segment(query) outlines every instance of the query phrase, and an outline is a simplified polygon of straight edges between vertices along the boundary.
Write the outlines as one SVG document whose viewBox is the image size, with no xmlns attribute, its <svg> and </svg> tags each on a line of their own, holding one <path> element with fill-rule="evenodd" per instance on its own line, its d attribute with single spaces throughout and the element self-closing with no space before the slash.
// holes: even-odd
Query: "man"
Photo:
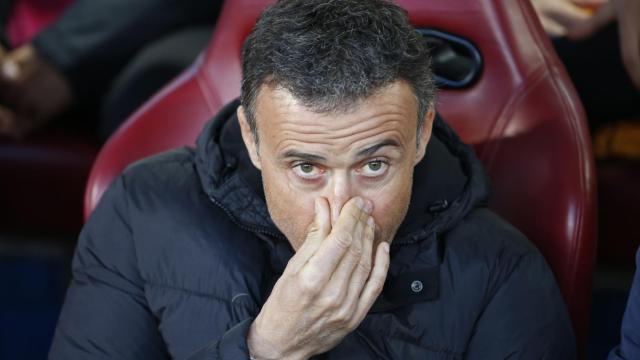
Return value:
<svg viewBox="0 0 640 360">
<path fill-rule="evenodd" d="M 7 45 L 12 49 L 5 51 L 0 44 L 0 136 L 22 139 L 41 129 L 54 125 L 60 114 L 75 110 L 84 123 L 74 125 L 97 131 L 103 141 L 139 106 L 191 63 L 206 45 L 222 4 L 222 0 L 199 0 L 183 1 L 161 0 L 75 0 L 57 19 L 28 42 L 0 33 L 0 43 Z M 4 22 L 12 7 L 29 8 L 34 12 L 43 7 L 48 10 L 55 6 L 61 6 L 70 1 L 35 0 L 0 0 L 0 24 L 2 31 L 13 28 Z"/>
<path fill-rule="evenodd" d="M 484 207 L 489 188 L 480 164 L 471 151 L 434 112 L 435 90 L 429 67 L 429 55 L 419 34 L 411 27 L 404 11 L 387 0 L 282 0 L 265 11 L 244 44 L 241 105 L 232 102 L 204 129 L 195 149 L 180 149 L 145 160 L 127 169 L 110 188 L 83 231 L 74 261 L 74 277 L 60 318 L 51 353 L 52 358 L 89 358 L 290 359 L 432 359 L 574 358 L 575 345 L 567 313 L 553 276 L 539 252 L 516 230 Z"/>
</svg>

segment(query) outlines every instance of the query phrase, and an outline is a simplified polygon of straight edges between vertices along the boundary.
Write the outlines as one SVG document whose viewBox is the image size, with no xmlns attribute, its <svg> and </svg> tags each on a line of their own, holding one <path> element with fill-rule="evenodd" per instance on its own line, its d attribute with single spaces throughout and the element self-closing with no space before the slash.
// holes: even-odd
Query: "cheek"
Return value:
<svg viewBox="0 0 640 360">
<path fill-rule="evenodd" d="M 378 196 L 374 201 L 374 210 L 373 215 L 380 232 L 387 234 L 395 231 L 404 218 L 408 209 L 409 197 L 410 192 L 396 193 L 394 197 Z"/>
<path fill-rule="evenodd" d="M 308 227 L 314 219 L 314 198 L 290 186 L 286 176 L 282 176 L 265 166 L 262 172 L 263 183 L 268 209 L 271 217 L 278 228 L 287 238 L 295 250 L 300 247 L 306 235 L 306 231 Z"/>
<path fill-rule="evenodd" d="M 374 204 L 374 209 L 373 216 L 376 222 L 377 228 L 377 233 L 376 235 L 377 241 L 390 241 L 405 217 L 408 209 L 410 199 L 412 182 L 411 171 L 397 180 L 390 183 L 386 186 L 371 193 L 363 194 L 368 198 L 372 200 Z"/>
</svg>

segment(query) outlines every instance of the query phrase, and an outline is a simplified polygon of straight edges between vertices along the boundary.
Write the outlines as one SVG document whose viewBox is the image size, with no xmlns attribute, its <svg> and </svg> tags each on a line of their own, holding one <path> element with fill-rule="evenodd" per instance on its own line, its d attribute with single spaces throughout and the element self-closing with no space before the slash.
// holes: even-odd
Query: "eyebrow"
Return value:
<svg viewBox="0 0 640 360">
<path fill-rule="evenodd" d="M 326 162 L 326 158 L 320 155 L 306 153 L 291 149 L 283 153 L 280 157 L 284 159 L 291 158 L 295 158 L 310 162 Z M 371 156 L 384 147 L 390 146 L 399 148 L 400 144 L 396 141 L 392 139 L 387 139 L 368 147 L 362 150 L 357 153 L 357 157 L 364 157 Z"/>
<path fill-rule="evenodd" d="M 390 146 L 395 147 L 400 147 L 400 144 L 396 141 L 392 139 L 387 139 L 368 147 L 358 152 L 357 155 L 359 157 L 365 157 L 370 156 L 377 152 L 379 150 L 384 147 Z"/>
<path fill-rule="evenodd" d="M 325 162 L 326 158 L 322 156 L 313 154 L 300 152 L 296 150 L 289 150 L 285 152 L 280 156 L 280 157 L 284 159 L 289 158 L 297 158 L 305 161 L 312 162 Z"/>
</svg>

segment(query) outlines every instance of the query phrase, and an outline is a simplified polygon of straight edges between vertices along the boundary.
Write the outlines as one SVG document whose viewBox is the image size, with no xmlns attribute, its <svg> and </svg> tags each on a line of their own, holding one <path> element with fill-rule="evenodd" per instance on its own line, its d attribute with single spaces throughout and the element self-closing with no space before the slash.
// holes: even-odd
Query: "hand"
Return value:
<svg viewBox="0 0 640 360">
<path fill-rule="evenodd" d="M 586 21 L 591 17 L 592 13 L 591 9 L 599 7 L 608 2 L 608 0 L 531 0 L 532 4 L 540 20 L 545 31 L 549 36 L 556 37 L 566 36 L 574 27 Z"/>
<path fill-rule="evenodd" d="M 382 241 L 375 252 L 375 261 L 372 267 L 372 255 L 374 240 L 375 224 L 371 216 L 372 202 L 355 197 L 345 204 L 332 230 L 329 206 L 325 199 L 317 199 L 315 220 L 310 226 L 306 240 L 290 261 L 251 327 L 246 341 L 252 354 L 256 359 L 303 359 L 330 350 L 359 325 L 382 290 L 389 265 L 388 243 Z"/>
<path fill-rule="evenodd" d="M 617 19 L 622 61 L 630 78 L 636 87 L 640 89 L 640 0 L 611 0 L 598 9 L 593 16 L 577 24 L 569 31 L 568 36 L 573 39 L 578 40 L 589 37 L 606 25 Z"/>
<path fill-rule="evenodd" d="M 45 125 L 69 106 L 73 99 L 71 88 L 68 82 L 61 74 L 42 59 L 31 45 L 25 45 L 7 53 L 0 47 L 0 135 L 6 135 L 16 139 L 20 139 Z"/>
</svg>

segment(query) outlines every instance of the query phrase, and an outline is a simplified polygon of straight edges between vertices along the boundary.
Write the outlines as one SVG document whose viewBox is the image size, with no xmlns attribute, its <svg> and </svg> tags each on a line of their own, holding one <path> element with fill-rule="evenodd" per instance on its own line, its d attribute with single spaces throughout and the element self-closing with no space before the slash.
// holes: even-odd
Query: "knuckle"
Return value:
<svg viewBox="0 0 640 360">
<path fill-rule="evenodd" d="M 351 321 L 351 313 L 345 309 L 342 309 L 336 313 L 334 317 L 334 322 L 340 325 L 340 327 L 348 327 L 348 326 Z"/>
<path fill-rule="evenodd" d="M 334 238 L 336 243 L 343 248 L 346 248 L 350 246 L 353 240 L 353 238 L 352 234 L 343 232 L 341 232 L 336 234 L 335 233 Z"/>
<path fill-rule="evenodd" d="M 322 302 L 323 307 L 324 307 L 328 309 L 339 309 L 342 303 L 342 298 L 341 294 L 337 291 L 331 291 L 323 297 Z"/>
<path fill-rule="evenodd" d="M 356 318 L 358 317 L 353 316 L 348 322 L 346 325 L 348 332 L 352 332 L 356 330 L 358 327 L 361 321 L 361 319 Z"/>
<path fill-rule="evenodd" d="M 319 282 L 319 278 L 317 274 L 310 271 L 306 271 L 301 273 L 298 279 L 298 287 L 301 293 L 311 295 L 316 294 L 319 290 L 320 286 Z"/>
<path fill-rule="evenodd" d="M 310 296 L 314 294 L 315 293 L 314 288 L 315 287 L 306 282 L 303 282 L 298 285 L 300 295 L 303 296 Z"/>
<path fill-rule="evenodd" d="M 294 255 L 293 257 L 289 259 L 283 273 L 283 277 L 285 275 L 295 275 L 300 269 L 301 261 Z"/>
<path fill-rule="evenodd" d="M 358 210 L 356 209 L 354 209 L 348 212 L 348 213 L 351 218 L 351 220 L 355 223 L 359 222 L 360 220 L 360 214 Z"/>
<path fill-rule="evenodd" d="M 309 283 L 307 282 L 302 282 L 299 286 L 299 287 L 301 294 L 304 294 L 309 295 L 314 293 L 315 292 L 314 289 L 316 288 Z"/>
<path fill-rule="evenodd" d="M 355 320 L 352 320 L 348 322 L 346 326 L 347 331 L 350 333 L 356 330 L 359 325 L 359 322 Z"/>
<path fill-rule="evenodd" d="M 351 332 L 355 330 L 359 325 L 362 320 L 363 319 L 359 318 L 362 315 L 357 314 L 357 307 L 355 306 L 347 313 L 349 314 L 349 318 L 345 320 L 346 324 L 345 325 L 348 332 Z"/>
<path fill-rule="evenodd" d="M 308 225 L 306 230 L 307 238 L 311 236 L 319 231 L 319 228 L 315 222 L 312 222 L 312 223 Z"/>
<path fill-rule="evenodd" d="M 356 257 L 361 257 L 363 252 L 363 249 L 361 245 L 356 243 L 355 243 L 350 246 L 350 250 L 349 250 L 352 255 Z"/>
<path fill-rule="evenodd" d="M 378 277 L 372 277 L 370 280 L 371 285 L 376 294 L 379 294 L 382 290 L 384 286 L 384 280 Z"/>
<path fill-rule="evenodd" d="M 372 269 L 370 261 L 362 261 L 358 263 L 358 269 L 362 272 L 368 274 L 370 273 Z"/>
</svg>

